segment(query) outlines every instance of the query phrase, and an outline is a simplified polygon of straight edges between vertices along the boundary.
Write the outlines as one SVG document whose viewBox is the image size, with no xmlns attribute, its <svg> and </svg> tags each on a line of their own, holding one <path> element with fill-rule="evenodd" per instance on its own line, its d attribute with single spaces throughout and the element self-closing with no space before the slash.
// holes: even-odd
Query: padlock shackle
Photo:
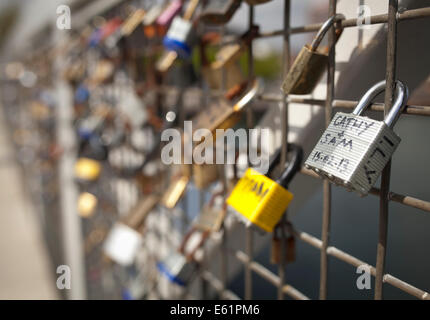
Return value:
<svg viewBox="0 0 430 320">
<path fill-rule="evenodd" d="M 206 240 L 210 234 L 210 232 L 206 231 L 201 231 L 197 229 L 197 228 L 193 226 L 185 235 L 180 246 L 178 251 L 186 257 L 188 261 L 195 261 L 195 255 L 198 250 L 203 246 Z M 190 253 L 186 253 L 185 250 L 188 242 L 192 235 L 197 232 L 201 233 L 201 237 L 197 245 L 192 249 Z"/>
<path fill-rule="evenodd" d="M 288 186 L 291 181 L 294 177 L 296 173 L 300 170 L 303 158 L 303 149 L 299 145 L 293 144 L 288 144 L 288 149 L 290 153 L 291 151 L 292 156 L 290 161 L 288 165 L 281 175 L 281 176 L 276 182 L 285 188 L 288 188 Z"/>
<path fill-rule="evenodd" d="M 285 188 L 288 188 L 288 185 L 294 177 L 296 173 L 300 170 L 303 157 L 303 149 L 298 144 L 288 143 L 287 147 L 288 151 L 292 156 L 290 161 L 287 166 L 284 170 L 281 175 L 275 182 Z M 270 162 L 268 175 L 270 174 L 279 163 L 281 159 L 281 148 L 279 148 Z"/>
<path fill-rule="evenodd" d="M 405 106 L 409 96 L 409 90 L 407 86 L 402 82 L 400 80 L 396 80 L 396 94 L 394 102 L 389 114 L 385 117 L 384 122 L 388 127 L 393 128 L 398 118 L 402 112 Z M 386 81 L 382 80 L 371 87 L 363 96 L 352 113 L 352 114 L 357 115 L 361 115 L 362 112 L 369 107 L 375 98 L 381 93 L 386 90 Z"/>
<path fill-rule="evenodd" d="M 311 47 L 311 51 L 316 51 L 329 29 L 336 23 L 340 21 L 345 19 L 345 16 L 342 14 L 338 14 L 331 16 L 322 26 L 313 40 L 310 47 Z M 342 32 L 343 32 L 343 28 L 337 28 L 336 32 L 338 30 L 340 31 L 336 33 L 336 43 L 339 38 Z"/>
<path fill-rule="evenodd" d="M 262 89 L 263 85 L 262 80 L 256 78 L 253 83 L 251 89 L 233 106 L 234 111 L 239 111 L 249 104 Z"/>
</svg>

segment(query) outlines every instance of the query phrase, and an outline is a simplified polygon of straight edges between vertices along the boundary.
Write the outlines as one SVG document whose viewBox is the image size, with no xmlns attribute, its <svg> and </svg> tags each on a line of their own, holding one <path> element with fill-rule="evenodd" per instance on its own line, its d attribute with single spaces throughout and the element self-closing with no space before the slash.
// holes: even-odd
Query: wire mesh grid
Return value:
<svg viewBox="0 0 430 320">
<path fill-rule="evenodd" d="M 330 238 L 332 202 L 331 184 L 326 180 L 322 180 L 323 190 L 322 235 L 320 239 L 300 230 L 294 229 L 285 214 L 281 222 L 295 238 L 314 247 L 320 251 L 320 274 L 319 299 L 327 299 L 329 257 L 334 257 L 352 266 L 368 265 L 375 280 L 374 298 L 378 300 L 383 298 L 383 284 L 389 284 L 419 299 L 430 300 L 428 293 L 392 275 L 385 272 L 385 265 L 388 219 L 388 206 L 391 201 L 407 206 L 430 212 L 430 202 L 411 196 L 396 193 L 390 190 L 390 163 L 383 171 L 380 188 L 372 188 L 370 194 L 379 198 L 379 235 L 377 249 L 376 266 L 372 266 L 340 249 L 330 245 Z M 229 232 L 222 232 L 214 242 L 214 247 L 218 248 L 219 262 L 217 275 L 205 265 L 210 258 L 205 256 L 196 277 L 201 280 L 200 297 L 207 299 L 210 286 L 222 299 L 239 299 L 239 295 L 228 289 L 229 260 L 234 259 L 244 265 L 244 299 L 253 299 L 253 274 L 256 274 L 277 288 L 277 299 L 283 299 L 287 296 L 299 300 L 308 300 L 307 296 L 289 284 L 286 272 L 286 262 L 285 232 L 281 232 L 281 260 L 276 274 L 255 260 L 254 231 L 250 228 L 246 228 L 244 250 L 232 250 L 228 245 Z M 174 210 L 173 214 L 164 209 L 159 208 L 149 217 L 145 226 L 144 247 L 137 259 L 136 268 L 141 271 L 131 280 L 124 275 L 124 270 L 111 266 L 119 281 L 131 281 L 139 284 L 147 294 L 147 298 L 170 298 L 174 297 L 191 298 L 196 297 L 189 289 L 181 290 L 170 284 L 157 273 L 155 265 L 160 258 L 167 253 L 163 248 L 174 247 L 180 240 L 182 234 L 174 231 L 173 224 L 180 223 L 183 234 L 190 222 L 187 213 L 189 205 L 186 198 L 182 203 L 182 210 Z M 357 101 L 335 100 L 335 30 L 333 26 L 328 33 L 328 44 L 330 48 L 327 72 L 327 86 L 326 99 L 314 99 L 291 97 L 284 94 L 272 94 L 262 93 L 258 97 L 261 101 L 281 103 L 282 149 L 286 152 L 289 129 L 288 124 L 288 111 L 289 103 L 309 104 L 324 108 L 326 126 L 330 123 L 334 108 L 355 108 Z M 370 106 L 370 110 L 387 114 L 393 99 L 396 74 L 397 23 L 401 21 L 424 18 L 430 18 L 430 7 L 398 12 L 398 0 L 389 0 L 387 13 L 370 17 L 371 24 L 387 24 L 386 71 L 387 87 L 384 104 L 375 103 Z M 279 37 L 283 40 L 283 75 L 289 70 L 291 56 L 290 35 L 317 31 L 323 25 L 320 23 L 296 27 L 290 26 L 291 0 L 284 0 L 283 29 L 259 33 L 255 39 Z M 135 183 L 121 180 L 117 181 L 110 176 L 111 182 L 111 193 L 115 194 L 116 211 L 127 212 L 137 201 Z M 404 110 L 405 114 L 425 117 L 430 115 L 430 106 L 408 105 Z M 255 76 L 252 40 L 248 48 L 248 76 L 251 80 Z M 343 28 L 357 28 L 357 19 L 346 19 L 341 22 Z M 250 29 L 254 24 L 255 13 L 253 5 L 249 5 L 248 25 Z M 301 168 L 300 173 L 317 179 L 322 179 L 310 169 Z M 336 14 L 336 0 L 329 0 L 329 17 Z M 247 126 L 252 129 L 254 120 L 250 111 L 246 115 Z M 86 234 L 85 245 L 91 240 L 90 231 Z M 200 206 L 204 201 L 204 196 L 199 195 Z M 106 229 L 114 222 L 109 219 Z M 105 237 L 97 237 L 98 242 Z"/>
</svg>

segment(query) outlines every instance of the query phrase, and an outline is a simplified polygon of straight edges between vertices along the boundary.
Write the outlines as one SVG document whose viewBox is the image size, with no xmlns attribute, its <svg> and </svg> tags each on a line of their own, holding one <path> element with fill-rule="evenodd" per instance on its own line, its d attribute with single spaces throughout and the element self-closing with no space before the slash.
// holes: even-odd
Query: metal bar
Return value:
<svg viewBox="0 0 430 320">
<path fill-rule="evenodd" d="M 203 280 L 204 280 L 212 286 L 220 295 L 221 299 L 236 300 L 241 300 L 238 296 L 231 291 L 230 290 L 226 290 L 223 283 L 218 279 L 217 279 L 215 275 L 210 272 L 206 270 L 202 272 L 201 276 Z"/>
<path fill-rule="evenodd" d="M 323 179 L 323 206 L 322 229 L 322 239 L 323 249 L 321 250 L 320 261 L 320 279 L 319 298 L 323 300 L 327 299 L 327 288 L 328 266 L 328 258 L 326 250 L 329 243 L 330 237 L 331 211 L 331 184 L 327 179 Z M 332 118 L 332 102 L 334 98 L 335 74 L 335 29 L 333 25 L 328 32 L 328 44 L 330 48 L 328 59 L 327 82 L 327 90 L 325 108 L 325 122 L 327 128 Z M 329 3 L 329 17 L 336 15 L 336 0 L 331 0 Z"/>
<path fill-rule="evenodd" d="M 430 17 L 430 7 L 422 8 L 410 10 L 407 10 L 401 13 L 397 13 L 397 20 L 400 21 L 416 19 Z M 323 23 L 318 23 L 314 24 L 310 24 L 302 26 L 294 27 L 290 29 L 290 34 L 296 34 L 303 33 L 314 32 L 318 31 L 321 27 Z M 380 15 L 375 15 L 370 17 L 370 25 L 388 23 L 388 14 L 382 14 Z M 279 36 L 284 36 L 284 30 L 275 30 L 273 31 L 263 32 L 258 35 L 258 38 L 265 38 Z M 357 17 L 352 19 L 347 19 L 343 20 L 341 24 L 343 28 L 357 27 Z"/>
<path fill-rule="evenodd" d="M 248 227 L 246 229 L 246 253 L 250 259 L 247 261 L 245 271 L 245 299 L 248 300 L 252 299 L 253 286 L 252 283 L 252 276 L 251 263 L 253 255 L 253 232 L 252 228 Z M 248 78 L 251 79 L 254 74 L 253 51 L 252 41 L 248 47 Z M 249 4 L 249 29 L 251 29 L 253 25 L 254 21 L 254 6 Z M 246 115 L 247 128 L 251 128 L 250 127 L 252 120 L 251 108 L 248 108 Z"/>
<path fill-rule="evenodd" d="M 403 111 L 403 114 L 415 115 L 426 116 L 430 116 L 430 106 L 425 106 L 407 105 Z M 325 100 L 319 99 L 308 98 L 292 97 L 287 97 L 287 102 L 292 103 L 306 104 L 318 106 L 322 107 L 325 106 Z M 339 100 L 335 99 L 337 100 L 333 100 L 332 108 L 339 108 L 354 109 L 359 101 L 347 100 Z M 278 102 L 282 101 L 283 97 L 279 94 L 263 94 L 258 96 L 261 101 L 274 102 Z M 384 103 L 374 103 L 369 106 L 368 110 L 382 112 L 384 111 Z"/>
<path fill-rule="evenodd" d="M 407 283 L 389 274 L 385 274 L 383 278 L 384 282 L 398 288 L 403 291 L 420 299 L 425 300 L 430 300 L 430 296 L 429 293 Z M 344 262 L 356 267 L 363 265 L 369 266 L 372 276 L 376 276 L 376 268 L 361 260 L 333 246 L 329 246 L 327 249 L 327 253 L 332 256 Z M 306 243 L 318 249 L 322 250 L 322 241 L 319 239 L 305 232 L 297 230 L 292 231 L 296 237 Z"/>
<path fill-rule="evenodd" d="M 248 257 L 250 257 L 249 261 L 246 262 L 245 267 L 245 300 L 249 300 L 252 299 L 252 272 L 251 268 L 252 262 L 251 262 L 253 254 L 253 231 L 250 227 L 246 227 L 246 252 Z"/>
<path fill-rule="evenodd" d="M 385 266 L 385 261 L 387 241 L 389 196 L 391 162 L 390 160 L 382 172 L 381 179 L 380 201 L 379 208 L 379 236 L 377 248 L 376 273 L 375 282 L 375 300 L 381 300 L 383 295 L 383 277 Z M 397 32 L 397 24 L 396 17 L 398 9 L 398 0 L 389 0 L 388 23 L 387 48 L 386 79 L 385 101 L 384 112 L 385 117 L 388 113 L 392 105 L 394 97 L 396 73 Z"/>
<path fill-rule="evenodd" d="M 290 57 L 291 59 L 289 30 L 290 26 L 290 12 L 291 4 L 290 0 L 284 0 L 284 26 L 283 49 L 283 72 L 282 76 L 284 78 L 290 68 Z M 286 237 L 284 228 L 287 212 L 285 212 L 281 220 L 280 233 L 281 231 L 280 238 L 281 243 L 280 252 L 280 262 L 278 266 L 278 274 L 279 278 L 278 289 L 278 300 L 284 300 L 284 291 L 283 291 L 285 280 L 286 254 Z M 287 95 L 283 93 L 282 95 L 281 108 L 281 125 L 282 139 L 281 164 L 285 164 L 287 162 L 288 142 L 288 138 L 289 124 Z"/>
<path fill-rule="evenodd" d="M 245 264 L 249 263 L 252 271 L 253 271 L 266 280 L 275 286 L 278 286 L 280 281 L 278 276 L 260 264 L 256 262 L 251 260 L 248 255 L 241 251 L 236 251 L 235 256 L 239 260 Z M 289 285 L 283 285 L 283 292 L 293 298 L 299 300 L 309 300 L 309 298 L 305 295 L 293 287 Z"/>
<path fill-rule="evenodd" d="M 430 212 L 430 202 L 409 196 L 400 194 L 394 192 L 390 192 L 388 198 L 392 201 L 408 206 L 416 208 L 425 211 Z M 311 170 L 305 169 L 307 168 L 302 167 L 300 173 L 316 178 L 321 179 L 321 177 Z M 376 196 L 380 196 L 380 189 L 376 188 L 372 188 L 369 193 Z"/>
</svg>

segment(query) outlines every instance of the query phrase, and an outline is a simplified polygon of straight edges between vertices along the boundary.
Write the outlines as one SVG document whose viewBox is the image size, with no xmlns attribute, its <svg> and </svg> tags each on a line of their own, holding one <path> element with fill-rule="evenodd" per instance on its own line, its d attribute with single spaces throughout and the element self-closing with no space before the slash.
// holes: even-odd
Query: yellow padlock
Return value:
<svg viewBox="0 0 430 320">
<path fill-rule="evenodd" d="M 75 174 L 76 178 L 77 178 L 84 181 L 92 181 L 96 180 L 99 176 L 101 171 L 101 166 L 99 162 L 95 160 L 87 158 L 81 158 L 76 162 L 75 167 Z"/>
<path fill-rule="evenodd" d="M 90 218 L 94 213 L 97 206 L 98 200 L 96 196 L 88 192 L 84 192 L 79 195 L 78 200 L 78 211 L 79 215 L 83 218 Z"/>
<path fill-rule="evenodd" d="M 289 183 L 300 169 L 303 156 L 303 152 L 300 146 L 293 144 L 288 144 L 288 149 L 292 155 L 291 160 L 288 165 L 279 178 L 275 181 L 253 169 L 249 168 L 237 184 L 227 200 L 227 204 L 237 211 L 247 226 L 257 226 L 258 228 L 271 233 L 280 220 L 286 209 L 293 198 L 293 194 L 286 189 Z M 270 175 L 279 164 L 281 156 L 279 149 L 270 163 L 268 174 Z"/>
</svg>

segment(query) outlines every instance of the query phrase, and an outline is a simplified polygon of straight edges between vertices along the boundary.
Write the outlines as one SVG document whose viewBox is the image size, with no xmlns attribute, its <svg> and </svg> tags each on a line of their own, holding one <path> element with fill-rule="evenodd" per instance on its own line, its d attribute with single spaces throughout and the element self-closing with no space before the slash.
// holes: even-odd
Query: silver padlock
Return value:
<svg viewBox="0 0 430 320">
<path fill-rule="evenodd" d="M 165 259 L 157 264 L 157 268 L 161 274 L 165 276 L 170 281 L 181 286 L 185 286 L 188 285 L 196 274 L 198 267 L 198 262 L 195 257 L 197 251 L 203 246 L 205 241 L 209 237 L 209 232 L 199 232 L 196 228 L 192 228 L 185 236 L 179 249 L 169 252 Z M 200 238 L 197 244 L 192 248 L 191 252 L 187 252 L 188 242 L 196 232 L 200 233 Z"/>
<path fill-rule="evenodd" d="M 345 186 L 349 190 L 355 191 L 363 196 L 367 195 L 395 151 L 401 140 L 392 128 L 405 107 L 409 94 L 408 88 L 400 81 L 396 81 L 396 96 L 392 109 L 383 121 L 379 121 L 360 115 L 370 105 L 375 97 L 385 90 L 386 84 L 385 80 L 376 84 L 366 92 L 357 105 L 352 114 L 340 112 L 336 113 L 331 122 L 309 156 L 305 163 L 305 167 L 314 171 L 319 175 L 330 180 L 336 184 Z"/>
</svg>

